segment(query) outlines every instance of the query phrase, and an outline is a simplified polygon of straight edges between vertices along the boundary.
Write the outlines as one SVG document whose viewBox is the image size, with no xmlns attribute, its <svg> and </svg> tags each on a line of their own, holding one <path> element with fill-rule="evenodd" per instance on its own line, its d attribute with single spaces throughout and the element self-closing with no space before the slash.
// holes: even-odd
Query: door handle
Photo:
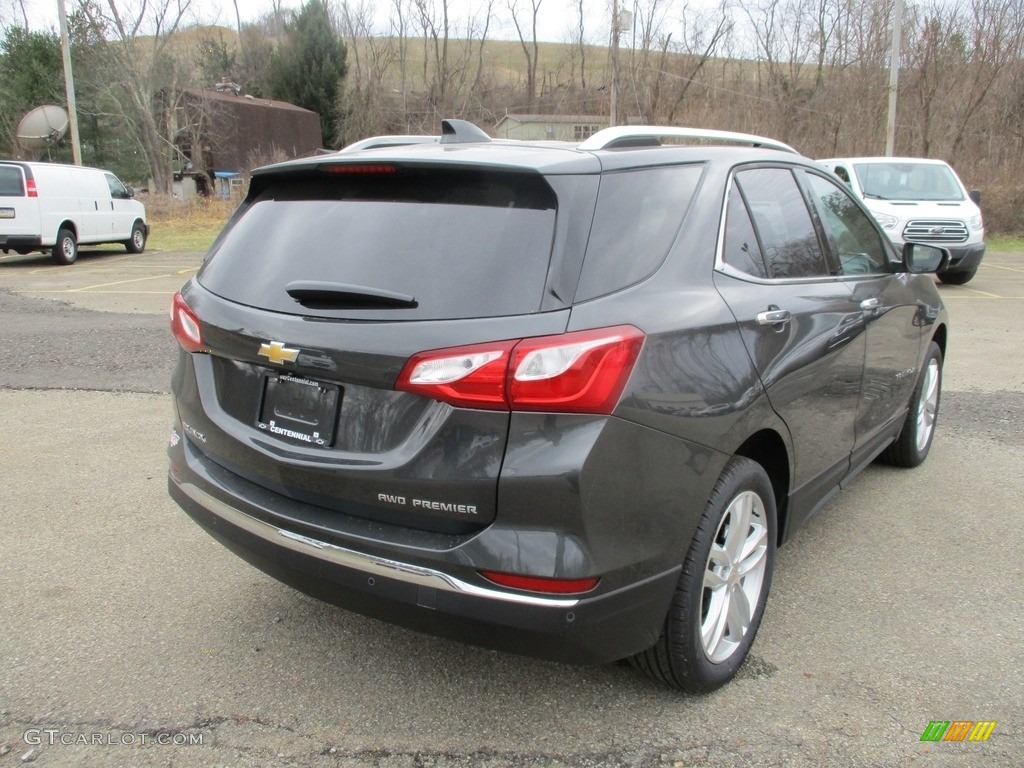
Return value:
<svg viewBox="0 0 1024 768">
<path fill-rule="evenodd" d="M 776 308 L 771 308 L 767 311 L 760 312 L 756 316 L 756 320 L 760 325 L 767 326 L 783 325 L 789 322 L 791 318 L 790 311 Z"/>
<path fill-rule="evenodd" d="M 880 299 L 876 298 L 870 298 L 862 301 L 859 306 L 864 311 L 870 311 L 877 310 L 881 305 Z"/>
</svg>

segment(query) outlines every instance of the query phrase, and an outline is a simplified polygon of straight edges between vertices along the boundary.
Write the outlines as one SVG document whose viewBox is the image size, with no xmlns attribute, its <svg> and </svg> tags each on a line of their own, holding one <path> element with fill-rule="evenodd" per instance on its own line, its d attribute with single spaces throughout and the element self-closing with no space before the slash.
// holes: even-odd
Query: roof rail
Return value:
<svg viewBox="0 0 1024 768">
<path fill-rule="evenodd" d="M 631 147 L 659 145 L 662 137 L 682 138 L 721 144 L 735 144 L 772 149 L 799 154 L 794 148 L 782 142 L 769 138 L 749 134 L 698 128 L 653 126 L 616 126 L 599 131 L 578 145 L 578 149 L 587 151 L 623 147 Z"/>
<path fill-rule="evenodd" d="M 441 124 L 442 128 L 441 144 L 460 143 L 491 142 L 491 137 L 476 125 L 468 121 L 457 119 L 444 119 Z"/>
</svg>

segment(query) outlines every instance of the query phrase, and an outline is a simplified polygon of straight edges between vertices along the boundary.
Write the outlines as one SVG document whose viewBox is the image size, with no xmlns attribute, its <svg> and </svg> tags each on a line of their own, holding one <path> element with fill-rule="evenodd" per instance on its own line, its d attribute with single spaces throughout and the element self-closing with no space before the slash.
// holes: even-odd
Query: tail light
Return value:
<svg viewBox="0 0 1024 768">
<path fill-rule="evenodd" d="M 442 349 L 417 354 L 407 362 L 396 384 L 396 389 L 417 393 L 458 406 L 483 409 L 597 413 L 611 413 L 619 399 L 643 344 L 644 334 L 633 326 L 617 326 L 558 335 Z"/>
<path fill-rule="evenodd" d="M 38 192 L 36 182 L 34 178 L 26 178 L 26 193 L 27 197 L 32 198 L 38 198 Z"/>
<path fill-rule="evenodd" d="M 575 594 L 588 592 L 595 588 L 599 582 L 599 577 L 594 577 L 575 579 L 561 579 L 530 576 L 489 571 L 481 571 L 480 575 L 492 582 L 501 586 L 528 591 L 549 594 Z"/>
<path fill-rule="evenodd" d="M 203 343 L 201 327 L 198 317 L 185 301 L 180 292 L 176 292 L 173 298 L 170 313 L 170 319 L 172 332 L 179 345 L 188 352 L 204 352 L 209 350 Z"/>
</svg>

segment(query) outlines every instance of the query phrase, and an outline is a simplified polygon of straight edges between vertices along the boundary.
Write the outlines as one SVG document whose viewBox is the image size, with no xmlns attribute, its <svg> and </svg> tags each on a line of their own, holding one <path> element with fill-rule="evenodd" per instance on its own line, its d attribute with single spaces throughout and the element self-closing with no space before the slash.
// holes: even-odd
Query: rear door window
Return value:
<svg viewBox="0 0 1024 768">
<path fill-rule="evenodd" d="M 14 197 L 25 196 L 24 186 L 23 175 L 21 168 L 10 165 L 0 165 L 0 196 L 9 197 Z"/>
<path fill-rule="evenodd" d="M 231 301 L 284 313 L 362 319 L 449 319 L 530 314 L 540 310 L 551 254 L 556 215 L 556 196 L 540 174 L 485 170 L 411 169 L 371 166 L 358 173 L 315 173 L 253 182 L 266 185 L 222 237 L 198 276 L 201 285 Z M 295 281 L 336 284 L 366 289 L 368 296 L 386 292 L 415 298 L 416 307 L 304 308 L 284 289 Z"/>
<path fill-rule="evenodd" d="M 789 279 L 828 276 L 830 271 L 806 202 L 789 168 L 756 168 L 738 172 L 735 178 L 749 207 L 763 250 L 763 255 L 772 279 Z"/>
</svg>

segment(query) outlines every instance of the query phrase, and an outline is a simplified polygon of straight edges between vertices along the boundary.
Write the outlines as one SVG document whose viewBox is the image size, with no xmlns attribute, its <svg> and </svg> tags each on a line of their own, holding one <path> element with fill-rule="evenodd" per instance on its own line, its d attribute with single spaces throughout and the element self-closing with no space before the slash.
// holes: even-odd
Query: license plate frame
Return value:
<svg viewBox="0 0 1024 768">
<path fill-rule="evenodd" d="M 16 219 L 16 210 L 12 207 L 0 207 L 0 219 Z"/>
<path fill-rule="evenodd" d="M 311 447 L 325 448 L 333 446 L 342 396 L 342 388 L 338 385 L 287 373 L 271 373 L 263 376 L 263 389 L 256 427 L 286 441 Z"/>
</svg>

